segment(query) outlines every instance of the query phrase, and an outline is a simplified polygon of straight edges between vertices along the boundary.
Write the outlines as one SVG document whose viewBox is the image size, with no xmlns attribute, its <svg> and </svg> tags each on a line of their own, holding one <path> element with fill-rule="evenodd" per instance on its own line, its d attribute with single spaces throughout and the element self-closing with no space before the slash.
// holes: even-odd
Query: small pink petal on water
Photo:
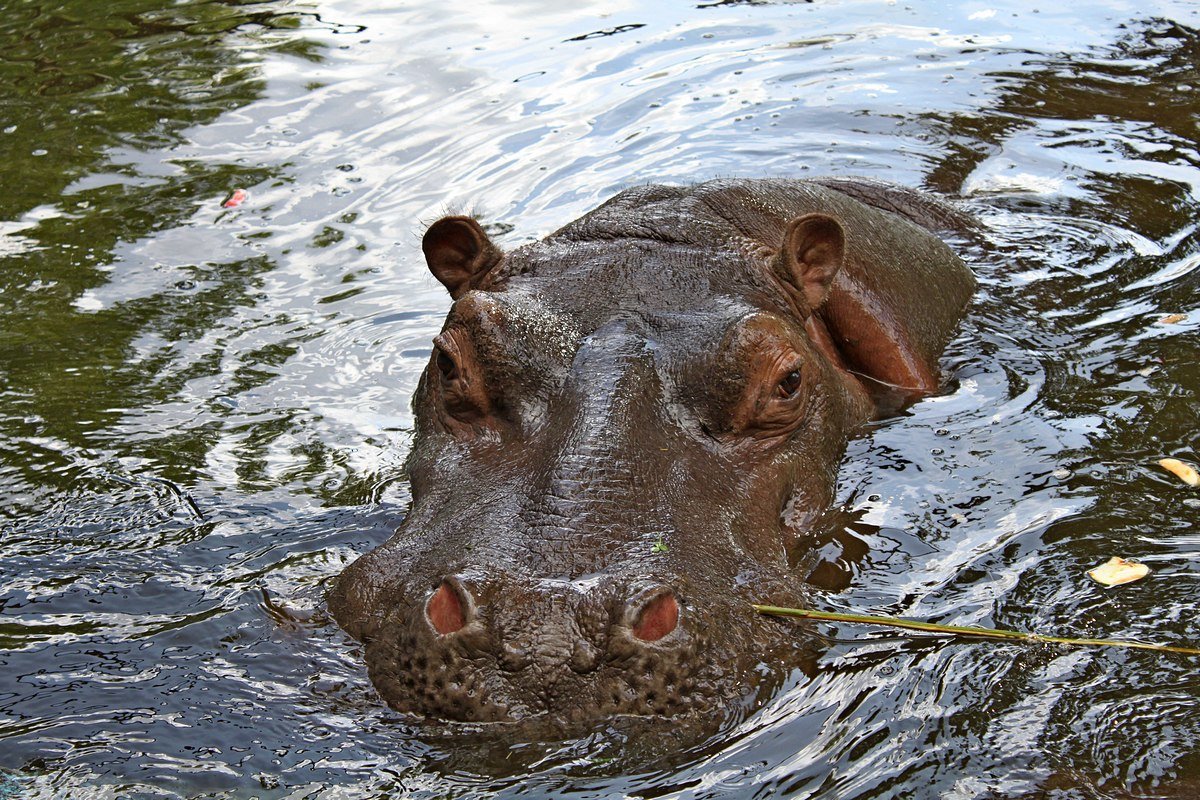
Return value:
<svg viewBox="0 0 1200 800">
<path fill-rule="evenodd" d="M 243 189 L 235 189 L 222 203 L 223 208 L 235 208 L 244 202 L 248 198 L 248 193 Z"/>
</svg>

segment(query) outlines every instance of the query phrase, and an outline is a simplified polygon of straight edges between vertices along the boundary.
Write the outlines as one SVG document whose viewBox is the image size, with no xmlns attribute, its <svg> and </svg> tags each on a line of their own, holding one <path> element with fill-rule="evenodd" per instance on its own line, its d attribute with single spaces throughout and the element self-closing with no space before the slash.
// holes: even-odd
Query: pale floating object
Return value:
<svg viewBox="0 0 1200 800">
<path fill-rule="evenodd" d="M 1187 314 L 1180 314 L 1176 313 L 1165 316 L 1158 320 L 1158 324 L 1175 324 L 1183 321 L 1187 319 Z"/>
<path fill-rule="evenodd" d="M 1151 570 L 1144 564 L 1113 556 L 1108 562 L 1087 572 L 1088 576 L 1099 583 L 1108 586 L 1114 586 L 1134 582 L 1147 576 Z"/>
<path fill-rule="evenodd" d="M 1171 458 L 1165 458 L 1158 461 L 1159 465 L 1176 476 L 1185 483 L 1192 487 L 1200 485 L 1200 473 L 1190 465 L 1177 459 Z"/>
</svg>

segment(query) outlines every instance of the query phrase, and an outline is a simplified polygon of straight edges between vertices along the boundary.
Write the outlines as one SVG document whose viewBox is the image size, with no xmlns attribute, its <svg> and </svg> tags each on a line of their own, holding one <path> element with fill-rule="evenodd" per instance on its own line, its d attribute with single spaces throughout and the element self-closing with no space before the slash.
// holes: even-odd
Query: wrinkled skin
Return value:
<svg viewBox="0 0 1200 800">
<path fill-rule="evenodd" d="M 820 181 L 720 181 L 687 188 L 645 186 L 627 191 L 540 242 L 503 254 L 469 217 L 447 217 L 431 226 L 423 242 L 427 263 L 455 299 L 414 399 L 417 430 L 408 466 L 414 504 L 397 535 L 344 570 L 328 598 L 338 623 L 364 643 L 370 678 L 391 707 L 425 717 L 461 721 L 551 721 L 584 726 L 615 715 L 715 719 L 764 686 L 762 678 L 804 657 L 788 623 L 754 615 L 750 602 L 790 605 L 804 602 L 804 587 L 788 569 L 788 554 L 830 502 L 847 437 L 877 413 L 881 386 L 909 401 L 938 390 L 937 360 L 974 289 L 970 272 L 931 231 L 962 222 L 951 209 L 915 192 L 872 182 L 829 179 Z"/>
</svg>

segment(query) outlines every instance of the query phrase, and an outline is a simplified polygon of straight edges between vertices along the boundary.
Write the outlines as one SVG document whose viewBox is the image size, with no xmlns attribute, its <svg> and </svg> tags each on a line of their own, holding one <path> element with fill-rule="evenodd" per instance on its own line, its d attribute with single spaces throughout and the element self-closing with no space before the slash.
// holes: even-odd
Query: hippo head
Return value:
<svg viewBox="0 0 1200 800">
<path fill-rule="evenodd" d="M 550 719 L 584 724 L 615 715 L 716 717 L 753 693 L 768 665 L 796 664 L 797 640 L 785 624 L 753 614 L 751 602 L 793 605 L 803 601 L 803 587 L 788 568 L 789 550 L 828 503 L 848 433 L 874 410 L 863 386 L 840 361 L 817 315 L 843 262 L 844 227 L 830 215 L 806 214 L 785 222 L 773 248 L 661 232 L 604 237 L 573 227 L 504 255 L 476 223 L 467 217 L 446 217 L 430 227 L 422 244 L 430 270 L 449 290 L 453 304 L 414 397 L 416 433 L 408 465 L 413 504 L 396 536 L 346 569 L 329 594 L 338 623 L 363 642 L 371 680 L 393 708 L 429 718 L 475 722 Z"/>
</svg>

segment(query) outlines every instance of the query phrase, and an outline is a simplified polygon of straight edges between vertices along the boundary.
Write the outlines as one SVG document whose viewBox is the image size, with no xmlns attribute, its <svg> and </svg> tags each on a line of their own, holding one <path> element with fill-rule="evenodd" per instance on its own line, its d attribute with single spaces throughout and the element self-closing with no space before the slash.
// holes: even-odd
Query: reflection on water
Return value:
<svg viewBox="0 0 1200 800">
<path fill-rule="evenodd" d="M 404 509 L 410 396 L 448 302 L 417 257 L 420 227 L 448 208 L 476 211 L 506 247 L 544 235 L 619 189 L 643 181 L 858 173 L 958 195 L 982 223 L 978 238 L 956 243 L 981 277 L 979 298 L 945 359 L 950 390 L 878 425 L 851 445 L 843 466 L 836 533 L 820 543 L 822 607 L 1066 634 L 1200 644 L 1195 612 L 1200 497 L 1154 465 L 1164 455 L 1197 461 L 1198 370 L 1200 13 L 1185 3 L 1159 2 L 1139 13 L 1099 0 L 1051 9 L 1032 4 L 765 3 L 547 4 L 381 6 L 356 0 L 258 3 L 59 0 L 6 6 L 0 19 L 4 110 L 0 128 L 0 684 L 0 795 L 128 797 L 539 796 L 925 798 L 1196 796 L 1200 791 L 1199 677 L 1194 662 L 1147 653 L 958 643 L 832 624 L 815 674 L 794 673 L 774 700 L 698 749 L 665 757 L 630 751 L 618 730 L 567 743 L 444 744 L 378 704 L 353 643 L 323 616 L 322 585 L 356 555 L 386 538 Z M 1112 554 L 1141 557 L 1155 571 L 1141 584 L 1101 591 L 1082 574 Z M 250 192 L 242 207 L 219 205 L 235 187 Z"/>
</svg>

